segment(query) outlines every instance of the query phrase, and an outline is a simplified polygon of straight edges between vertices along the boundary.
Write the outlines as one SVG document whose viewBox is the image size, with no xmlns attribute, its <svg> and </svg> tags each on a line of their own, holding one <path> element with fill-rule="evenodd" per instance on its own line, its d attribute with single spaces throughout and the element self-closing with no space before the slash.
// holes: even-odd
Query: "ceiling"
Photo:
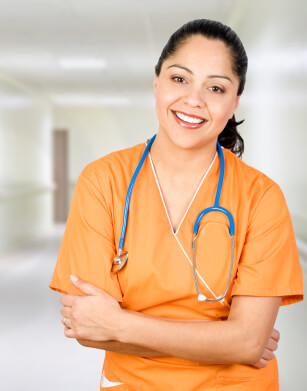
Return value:
<svg viewBox="0 0 307 391">
<path fill-rule="evenodd" d="M 24 83 L 47 96 L 56 104 L 61 105 L 92 103 L 125 105 L 129 102 L 152 102 L 152 83 L 155 65 L 160 53 L 170 34 L 187 21 L 202 17 L 216 19 L 233 25 L 244 8 L 239 0 L 190 0 L 188 4 L 174 0 L 111 0 L 1 0 L 0 25 L 0 71 Z M 74 68 L 65 68 L 67 61 L 78 61 Z"/>
<path fill-rule="evenodd" d="M 277 71 L 300 76 L 301 72 L 307 73 L 306 18 L 306 0 L 257 0 L 189 0 L 188 2 L 181 0 L 0 0 L 1 9 L 0 18 L 0 76 L 31 88 L 59 106 L 74 105 L 106 106 L 153 105 L 152 86 L 154 67 L 165 44 L 171 33 L 187 21 L 199 18 L 206 18 L 218 20 L 232 27 L 241 37 L 249 57 L 249 73 L 257 70 L 259 77 L 253 79 L 257 86 L 264 75 L 272 75 Z M 5 92 L 0 86 L 0 102 L 5 101 Z"/>
</svg>

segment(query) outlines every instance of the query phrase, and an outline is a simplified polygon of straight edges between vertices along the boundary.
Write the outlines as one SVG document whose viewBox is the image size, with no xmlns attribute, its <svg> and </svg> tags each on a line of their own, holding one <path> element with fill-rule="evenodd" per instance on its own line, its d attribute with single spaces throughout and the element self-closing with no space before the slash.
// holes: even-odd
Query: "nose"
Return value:
<svg viewBox="0 0 307 391">
<path fill-rule="evenodd" d="M 192 107 L 197 107 L 202 108 L 207 105 L 206 104 L 205 95 L 203 88 L 199 86 L 190 86 L 186 92 L 186 93 L 183 100 L 188 105 Z"/>
</svg>

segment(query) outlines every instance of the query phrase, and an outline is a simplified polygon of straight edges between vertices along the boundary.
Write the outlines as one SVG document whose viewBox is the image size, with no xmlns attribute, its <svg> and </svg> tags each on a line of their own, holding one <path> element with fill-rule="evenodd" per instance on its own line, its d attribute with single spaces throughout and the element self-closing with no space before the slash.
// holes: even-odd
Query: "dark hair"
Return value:
<svg viewBox="0 0 307 391">
<path fill-rule="evenodd" d="M 207 38 L 210 39 L 222 41 L 230 51 L 232 62 L 233 71 L 239 79 L 239 86 L 237 95 L 241 95 L 244 89 L 246 79 L 246 75 L 248 63 L 248 59 L 245 50 L 241 41 L 237 34 L 229 27 L 217 21 L 205 19 L 196 19 L 185 24 L 172 34 L 162 52 L 155 68 L 156 75 L 159 76 L 163 62 L 172 55 L 174 54 L 180 45 L 184 44 L 187 39 L 193 35 L 202 35 Z M 231 119 L 229 119 L 223 131 L 219 135 L 218 140 L 222 146 L 230 150 L 240 157 L 241 157 L 244 151 L 244 142 L 237 130 L 237 126 L 243 123 L 244 120 L 237 122 L 236 123 L 235 114 Z"/>
</svg>

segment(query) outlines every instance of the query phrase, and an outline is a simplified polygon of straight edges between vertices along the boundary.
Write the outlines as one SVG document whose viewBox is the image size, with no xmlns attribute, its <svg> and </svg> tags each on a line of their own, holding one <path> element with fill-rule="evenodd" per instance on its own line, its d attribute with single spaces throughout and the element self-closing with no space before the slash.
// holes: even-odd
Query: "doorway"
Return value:
<svg viewBox="0 0 307 391">
<path fill-rule="evenodd" d="M 65 223 L 67 219 L 68 215 L 68 130 L 64 129 L 55 129 L 53 133 L 53 176 L 55 184 L 54 199 L 53 198 L 54 222 L 57 223 Z"/>
</svg>

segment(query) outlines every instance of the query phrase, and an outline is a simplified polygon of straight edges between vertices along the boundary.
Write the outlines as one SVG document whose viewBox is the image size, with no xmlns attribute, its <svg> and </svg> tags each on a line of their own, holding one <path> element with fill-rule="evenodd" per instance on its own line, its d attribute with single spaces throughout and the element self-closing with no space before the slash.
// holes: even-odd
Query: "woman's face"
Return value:
<svg viewBox="0 0 307 391">
<path fill-rule="evenodd" d="M 174 54 L 163 62 L 159 76 L 155 76 L 154 83 L 154 93 L 156 101 L 156 111 L 159 123 L 159 131 L 164 133 L 174 144 L 183 149 L 199 148 L 210 144 L 215 145 L 218 136 L 222 131 L 238 106 L 240 98 L 237 94 L 239 83 L 237 76 L 233 73 L 231 59 L 229 50 L 221 40 L 210 40 L 200 35 L 193 35 L 184 44 L 180 46 Z"/>
</svg>

